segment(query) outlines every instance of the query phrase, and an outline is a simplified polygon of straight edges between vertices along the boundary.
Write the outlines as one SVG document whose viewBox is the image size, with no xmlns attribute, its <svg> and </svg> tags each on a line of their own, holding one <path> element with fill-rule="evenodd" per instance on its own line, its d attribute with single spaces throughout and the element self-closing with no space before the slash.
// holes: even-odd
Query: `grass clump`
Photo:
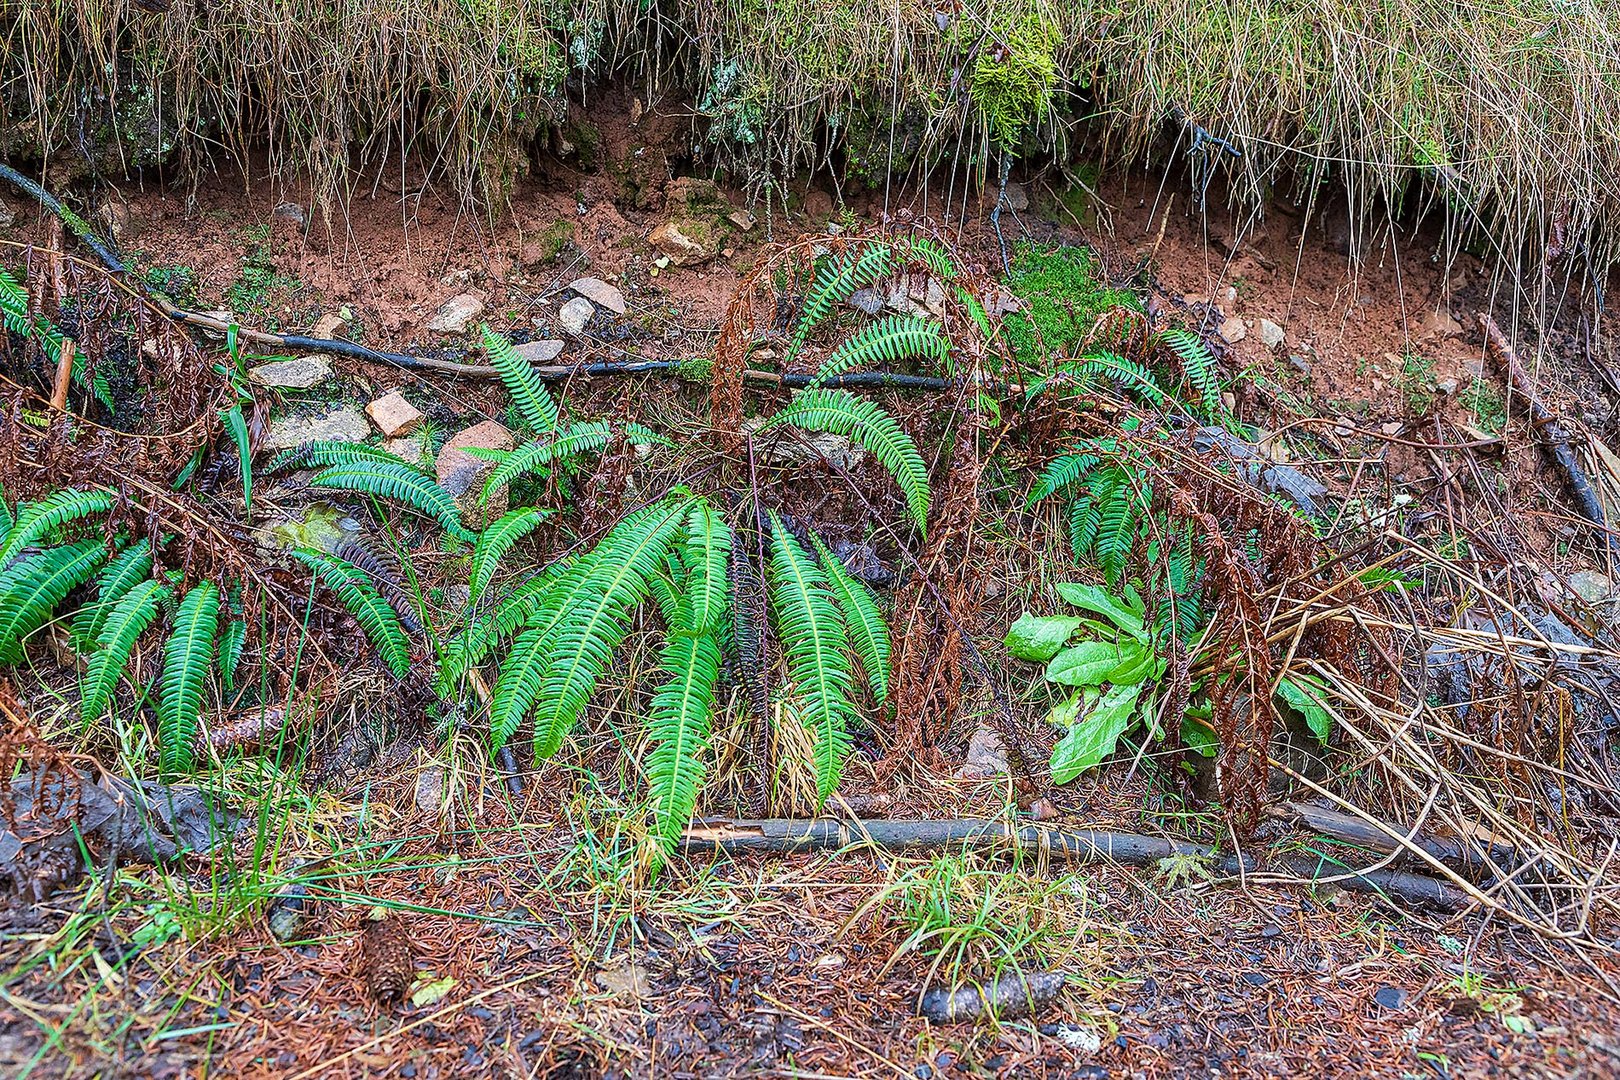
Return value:
<svg viewBox="0 0 1620 1080">
<path fill-rule="evenodd" d="M 1063 246 L 1047 249 L 1026 243 L 1019 246 L 1011 263 L 1010 286 L 1022 309 L 1005 317 L 1002 331 L 1017 363 L 1027 367 L 1042 367 L 1052 359 L 1078 355 L 1104 313 L 1119 307 L 1139 308 L 1139 302 L 1129 290 L 1110 288 L 1099 280 L 1096 259 L 1085 247 Z"/>
</svg>

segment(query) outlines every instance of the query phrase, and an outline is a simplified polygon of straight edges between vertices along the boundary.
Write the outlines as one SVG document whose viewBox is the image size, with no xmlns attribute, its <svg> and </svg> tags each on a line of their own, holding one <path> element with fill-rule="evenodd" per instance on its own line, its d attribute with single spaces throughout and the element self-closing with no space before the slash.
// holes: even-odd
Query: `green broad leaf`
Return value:
<svg viewBox="0 0 1620 1080">
<path fill-rule="evenodd" d="M 1134 587 L 1127 585 L 1125 597 L 1116 596 L 1101 586 L 1078 583 L 1060 583 L 1056 587 L 1058 593 L 1064 600 L 1072 605 L 1104 616 L 1121 631 L 1140 640 L 1146 640 L 1148 635 L 1145 625 L 1145 603 Z"/>
<path fill-rule="evenodd" d="M 1137 716 L 1137 702 L 1140 692 L 1140 686 L 1113 687 L 1101 697 L 1085 718 L 1072 726 L 1069 732 L 1054 748 L 1051 761 L 1051 769 L 1054 782 L 1060 785 L 1070 782 L 1112 754 L 1120 738 L 1133 724 Z"/>
<path fill-rule="evenodd" d="M 1167 667 L 1167 661 L 1159 658 L 1153 649 L 1144 643 L 1133 641 L 1122 643 L 1118 646 L 1120 659 L 1115 667 L 1106 676 L 1104 680 L 1114 685 L 1131 685 L 1158 679 Z"/>
<path fill-rule="evenodd" d="M 1004 641 L 1009 653 L 1018 659 L 1035 662 L 1044 662 L 1053 658 L 1065 645 L 1074 632 L 1085 621 L 1079 618 L 1063 616 L 1038 617 L 1026 612 L 1011 625 Z"/>
<path fill-rule="evenodd" d="M 1206 758 L 1214 758 L 1218 751 L 1218 740 L 1212 729 L 1201 723 L 1189 720 L 1182 725 L 1181 734 L 1183 745 L 1188 749 Z"/>
<path fill-rule="evenodd" d="M 1069 686 L 1096 686 L 1108 680 L 1111 673 L 1118 669 L 1126 657 L 1120 645 L 1112 642 L 1086 641 L 1058 652 L 1048 663 L 1045 674 L 1048 681 Z"/>
<path fill-rule="evenodd" d="M 1310 729 L 1322 743 L 1326 743 L 1331 735 L 1333 723 L 1333 716 L 1320 702 L 1328 687 L 1318 676 L 1302 673 L 1283 677 L 1277 686 L 1276 697 L 1302 716 Z"/>
<path fill-rule="evenodd" d="M 1086 687 L 1077 690 L 1066 700 L 1052 707 L 1045 718 L 1046 722 L 1056 728 L 1069 729 L 1077 722 L 1082 714 L 1093 707 L 1101 695 L 1101 690 L 1094 687 Z"/>
</svg>

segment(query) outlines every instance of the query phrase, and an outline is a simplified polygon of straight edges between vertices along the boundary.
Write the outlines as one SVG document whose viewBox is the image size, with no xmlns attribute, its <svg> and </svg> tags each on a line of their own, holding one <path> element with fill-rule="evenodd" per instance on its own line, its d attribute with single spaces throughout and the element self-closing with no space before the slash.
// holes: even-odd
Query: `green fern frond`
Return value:
<svg viewBox="0 0 1620 1080">
<path fill-rule="evenodd" d="M 91 515 L 108 511 L 114 505 L 115 497 L 109 493 L 68 488 L 54 491 L 38 502 L 25 504 L 19 507 L 14 523 L 0 542 L 0 567 L 7 565 L 24 549 L 39 542 L 64 525 Z"/>
<path fill-rule="evenodd" d="M 101 629 L 114 605 L 139 583 L 150 577 L 153 567 L 151 543 L 145 538 L 125 549 L 109 562 L 97 577 L 95 599 L 83 605 L 75 616 L 71 629 L 71 635 L 76 649 L 86 654 L 95 648 Z"/>
<path fill-rule="evenodd" d="M 852 576 L 837 557 L 812 532 L 811 540 L 834 597 L 844 618 L 850 640 L 879 707 L 887 702 L 891 655 L 891 644 L 888 627 L 875 597 L 866 585 Z"/>
<path fill-rule="evenodd" d="M 265 467 L 265 474 L 274 473 L 289 468 L 306 468 L 374 463 L 403 466 L 417 472 L 424 472 L 418 465 L 408 462 L 381 448 L 362 443 L 328 440 L 315 440 L 281 451 Z"/>
<path fill-rule="evenodd" d="M 691 503 L 676 497 L 628 514 L 589 552 L 575 561 L 550 584 L 502 663 L 490 706 L 491 750 L 497 750 L 513 737 L 538 700 L 546 702 L 547 714 L 537 722 L 538 746 L 542 757 L 555 752 L 625 630 L 624 621 L 630 607 L 650 590 L 647 578 L 656 571 L 684 525 Z M 551 692 L 560 688 L 551 673 L 561 665 L 568 699 L 559 699 Z M 585 698 L 578 697 L 583 683 Z"/>
<path fill-rule="evenodd" d="M 846 300 L 858 290 L 890 274 L 893 269 L 892 251 L 886 244 L 870 242 L 865 244 L 859 255 L 847 250 L 823 263 L 816 274 L 795 327 L 783 363 L 790 366 L 814 330 L 831 312 L 836 305 Z"/>
<path fill-rule="evenodd" d="M 101 716 L 113 694 L 139 638 L 157 618 L 171 590 L 162 583 L 147 577 L 128 591 L 113 604 L 95 642 L 96 647 L 89 659 L 81 693 L 81 717 L 86 724 L 92 722 Z"/>
<path fill-rule="evenodd" d="M 173 630 L 165 647 L 164 664 L 160 678 L 157 710 L 161 769 L 164 774 L 175 775 L 191 771 L 195 758 L 194 748 L 206 679 L 212 666 L 219 611 L 219 589 L 211 582 L 203 581 L 190 590 L 180 604 L 175 616 Z"/>
<path fill-rule="evenodd" d="M 1026 501 L 1026 508 L 1032 507 L 1042 499 L 1071 488 L 1077 484 L 1100 464 L 1101 460 L 1097 455 L 1088 453 L 1069 453 L 1060 456 L 1049 463 L 1033 487 Z"/>
<path fill-rule="evenodd" d="M 245 648 L 247 624 L 243 618 L 234 618 L 227 625 L 220 637 L 218 652 L 218 664 L 221 681 L 227 691 L 235 691 L 237 675 Z"/>
<path fill-rule="evenodd" d="M 1026 392 L 1026 397 L 1032 399 L 1052 386 L 1072 386 L 1083 388 L 1093 385 L 1100 379 L 1106 379 L 1135 390 L 1153 406 L 1162 406 L 1166 397 L 1152 373 L 1142 365 L 1111 352 L 1098 352 L 1058 365 L 1051 374 L 1035 381 Z"/>
<path fill-rule="evenodd" d="M 404 678 L 410 669 L 409 643 L 394 609 L 382 596 L 365 571 L 345 560 L 314 549 L 296 548 L 290 554 L 311 569 L 340 599 L 359 624 L 381 656 L 388 669 L 398 678 Z"/>
<path fill-rule="evenodd" d="M 666 854 L 672 851 L 693 814 L 704 772 L 722 654 L 715 633 L 704 633 L 672 633 L 665 642 L 660 667 L 668 677 L 653 695 L 646 724 L 652 745 L 644 764 L 655 830 Z"/>
<path fill-rule="evenodd" d="M 54 363 L 59 360 L 63 337 L 60 330 L 44 319 L 36 316 L 30 311 L 29 299 L 23 285 L 0 266 L 0 320 L 10 332 L 37 341 L 48 360 Z M 75 362 L 75 374 L 81 370 L 81 365 Z"/>
<path fill-rule="evenodd" d="M 803 721 L 813 736 L 813 761 L 819 801 L 824 802 L 837 787 L 846 757 L 854 746 L 850 728 L 857 716 L 852 700 L 853 677 L 848 657 L 848 632 L 824 575 L 773 511 L 771 518 L 773 549 L 771 564 L 772 603 L 787 668 L 801 704 Z"/>
<path fill-rule="evenodd" d="M 407 465 L 372 461 L 354 464 L 329 467 L 311 479 L 311 486 L 344 489 L 372 495 L 404 503 L 433 517 L 446 532 L 464 541 L 474 540 L 475 536 L 463 527 L 454 499 L 435 480 Z"/>
<path fill-rule="evenodd" d="M 101 540 L 88 540 L 46 549 L 26 555 L 0 573 L 0 663 L 14 664 L 22 660 L 24 640 L 50 619 L 55 610 L 72 590 L 85 582 L 102 565 L 106 552 Z"/>
<path fill-rule="evenodd" d="M 549 511 L 536 508 L 522 508 L 508 513 L 492 524 L 481 533 L 474 547 L 471 562 L 468 608 L 474 607 L 499 568 L 500 561 L 516 542 L 539 526 L 550 515 Z"/>
<path fill-rule="evenodd" d="M 829 380 L 855 368 L 894 363 L 902 359 L 915 357 L 933 360 L 942 364 L 949 359 L 950 343 L 933 320 L 911 315 L 890 315 L 869 324 L 845 339 L 818 370 L 811 381 L 810 387 L 821 386 Z"/>
<path fill-rule="evenodd" d="M 1138 483 L 1121 468 L 1110 470 L 1116 474 L 1107 487 L 1107 498 L 1103 497 L 1099 488 L 1094 487 L 1092 493 L 1097 509 L 1097 524 L 1090 550 L 1110 584 L 1116 584 L 1124 577 L 1138 535 L 1150 512 L 1152 496 L 1152 487 L 1144 478 Z"/>
<path fill-rule="evenodd" d="M 689 514 L 681 560 L 685 571 L 684 606 L 678 617 L 681 633 L 704 633 L 714 631 L 727 615 L 729 591 L 727 579 L 727 569 L 731 552 L 731 530 L 707 501 L 699 500 Z"/>
<path fill-rule="evenodd" d="M 612 426 L 606 421 L 592 421 L 572 424 L 551 438 L 528 443 L 510 452 L 481 448 L 468 448 L 466 452 L 475 457 L 497 465 L 485 482 L 481 498 L 487 502 L 493 493 L 525 474 L 536 471 L 545 466 L 587 453 L 599 451 L 606 447 L 612 436 Z"/>
<path fill-rule="evenodd" d="M 920 531 L 926 528 L 930 497 L 927 470 L 915 444 L 894 418 L 873 402 L 841 389 L 816 388 L 799 391 L 789 403 L 766 422 L 764 431 L 784 423 L 808 430 L 830 432 L 850 438 L 870 451 L 897 481 L 904 495 L 911 515 Z"/>
<path fill-rule="evenodd" d="M 480 328 L 483 345 L 491 363 L 495 367 L 520 413 L 536 434 L 546 435 L 555 431 L 560 420 L 556 403 L 531 366 L 504 337 L 493 332 L 486 322 Z"/>
<path fill-rule="evenodd" d="M 1188 384 L 1198 397 L 1202 412 L 1208 417 L 1220 416 L 1225 410 L 1222 401 L 1216 361 L 1204 340 L 1198 335 L 1185 329 L 1176 328 L 1162 332 L 1161 339 L 1179 359 Z"/>
<path fill-rule="evenodd" d="M 512 636 L 537 613 L 547 593 L 574 565 L 574 560 L 558 560 L 518 586 L 487 611 L 480 613 L 445 643 L 441 655 L 437 686 L 441 696 L 450 698 L 468 671 L 485 660 L 496 647 Z"/>
<path fill-rule="evenodd" d="M 689 511 L 689 503 L 680 499 L 679 509 L 650 519 L 629 542 L 620 544 L 612 557 L 598 561 L 575 604 L 559 618 L 547 636 L 551 658 L 539 689 L 535 718 L 538 756 L 545 758 L 555 754 L 587 704 L 613 652 L 628 631 L 630 611 L 650 593 L 649 581 L 679 536 Z"/>
<path fill-rule="evenodd" d="M 626 440 L 632 444 L 662 447 L 668 449 L 673 449 L 677 447 L 677 443 L 672 439 L 642 424 L 635 422 L 628 422 L 625 426 Z"/>
</svg>

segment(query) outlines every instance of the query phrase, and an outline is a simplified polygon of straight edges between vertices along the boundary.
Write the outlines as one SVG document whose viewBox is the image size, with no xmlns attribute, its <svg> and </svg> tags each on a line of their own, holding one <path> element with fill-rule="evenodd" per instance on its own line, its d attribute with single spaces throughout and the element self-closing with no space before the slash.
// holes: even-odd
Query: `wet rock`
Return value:
<svg viewBox="0 0 1620 1080">
<path fill-rule="evenodd" d="M 1381 1008 L 1391 1011 L 1397 1011 L 1404 1007 L 1407 997 L 1407 992 L 1399 988 L 1386 986 L 1380 988 L 1374 995 L 1374 1000 Z"/>
<path fill-rule="evenodd" d="M 973 780 L 987 779 L 1006 773 L 1008 768 L 1006 752 L 1001 740 L 994 730 L 987 725 L 980 724 L 970 738 L 965 763 L 955 772 L 956 779 Z"/>
<path fill-rule="evenodd" d="M 1414 327 L 1418 340 L 1429 341 L 1459 336 L 1465 331 L 1462 324 L 1452 316 L 1448 310 L 1438 308 L 1434 309 L 1425 308 L 1417 317 Z"/>
<path fill-rule="evenodd" d="M 366 406 L 366 412 L 381 433 L 390 440 L 407 435 L 419 427 L 425 418 L 424 414 L 407 400 L 397 389 L 374 400 Z"/>
<path fill-rule="evenodd" d="M 483 482 L 495 465 L 466 452 L 470 449 L 511 450 L 514 446 L 513 438 L 505 427 L 494 421 L 484 421 L 460 432 L 447 441 L 436 460 L 436 474 L 439 483 L 455 500 L 464 524 L 470 529 L 479 529 L 504 514 L 509 507 L 509 493 L 505 488 L 492 492 L 488 503 L 481 502 Z"/>
<path fill-rule="evenodd" d="M 730 223 L 743 232 L 750 232 L 757 224 L 756 217 L 747 211 L 738 209 L 731 212 L 727 219 Z"/>
<path fill-rule="evenodd" d="M 4 200 L 0 200 L 0 229 L 9 228 L 15 224 L 16 218 L 16 213 Z"/>
<path fill-rule="evenodd" d="M 700 265 L 714 258 L 718 250 L 711 230 L 702 222 L 688 219 L 663 223 L 655 229 L 649 238 L 650 245 L 679 267 Z"/>
<path fill-rule="evenodd" d="M 1233 315 L 1224 320 L 1219 327 L 1219 332 L 1222 338 L 1229 344 L 1235 344 L 1245 338 L 1247 334 L 1247 328 L 1242 319 Z"/>
<path fill-rule="evenodd" d="M 276 205 L 273 210 L 273 216 L 291 221 L 300 229 L 304 228 L 307 222 L 307 213 L 304 207 L 296 202 L 284 201 Z"/>
<path fill-rule="evenodd" d="M 1009 181 L 1005 186 L 1002 196 L 1005 208 L 1017 212 L 1025 212 L 1029 207 L 1030 203 L 1028 195 L 1023 185 L 1015 181 Z"/>
<path fill-rule="evenodd" d="M 593 277 L 586 277 L 575 280 L 568 286 L 571 290 L 598 306 L 619 315 L 626 314 L 626 301 L 620 289 L 600 279 Z"/>
<path fill-rule="evenodd" d="M 886 302 L 885 296 L 876 289 L 864 288 L 852 293 L 848 301 L 849 305 L 870 316 L 875 316 L 884 309 Z"/>
<path fill-rule="evenodd" d="M 1268 319 L 1263 318 L 1258 321 L 1257 327 L 1260 339 L 1267 349 L 1274 349 L 1281 347 L 1286 341 L 1286 332 L 1281 326 Z"/>
<path fill-rule="evenodd" d="M 412 465 L 421 465 L 427 453 L 427 444 L 423 437 L 419 434 L 406 437 L 387 439 L 384 444 L 384 450 Z"/>
<path fill-rule="evenodd" d="M 435 765 L 424 769 L 417 775 L 414 794 L 414 800 L 418 808 L 425 813 L 437 815 L 446 805 L 446 775 L 443 767 Z"/>
<path fill-rule="evenodd" d="M 1211 424 L 1194 432 L 1194 445 L 1201 453 L 1217 450 L 1237 466 L 1238 474 L 1251 484 L 1269 493 L 1282 493 L 1308 515 L 1315 516 L 1320 501 L 1328 492 L 1321 483 L 1294 467 L 1272 461 L 1263 449 Z"/>
<path fill-rule="evenodd" d="M 459 334 L 465 332 L 470 322 L 485 311 L 485 301 L 474 293 L 463 293 L 445 302 L 434 315 L 427 328 L 431 332 L 447 334 Z"/>
<path fill-rule="evenodd" d="M 517 354 L 533 365 L 542 366 L 550 364 L 558 358 L 565 349 L 565 343 L 557 339 L 543 339 L 518 345 L 514 347 Z"/>
<path fill-rule="evenodd" d="M 304 416 L 285 416 L 274 419 L 264 439 L 263 448 L 271 451 L 291 448 L 313 441 L 334 441 L 355 442 L 364 441 L 370 434 L 371 429 L 366 417 L 360 410 L 351 406 L 342 406 L 322 415 Z"/>
<path fill-rule="evenodd" d="M 576 337 L 581 335 L 595 313 L 595 308 L 591 301 L 581 296 L 570 299 L 561 309 L 558 316 L 558 326 L 563 332 Z"/>
<path fill-rule="evenodd" d="M 767 439 L 763 460 L 769 465 L 798 465 L 824 462 L 834 470 L 852 471 L 865 459 L 866 451 L 862 446 L 843 436 L 828 432 L 804 432 L 792 433 L 776 431 Z M 748 422 L 751 428 L 757 429 L 763 421 Z"/>
<path fill-rule="evenodd" d="M 274 361 L 254 366 L 249 372 L 250 381 L 258 385 L 276 389 L 307 390 L 319 385 L 332 376 L 332 366 L 326 358 L 314 355 L 291 359 Z"/>
</svg>

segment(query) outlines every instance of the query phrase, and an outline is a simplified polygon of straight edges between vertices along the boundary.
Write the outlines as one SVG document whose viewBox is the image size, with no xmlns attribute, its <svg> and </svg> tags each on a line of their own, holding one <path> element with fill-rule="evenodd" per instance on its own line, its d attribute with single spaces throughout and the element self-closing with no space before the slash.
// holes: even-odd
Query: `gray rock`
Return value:
<svg viewBox="0 0 1620 1080">
<path fill-rule="evenodd" d="M 13 226 L 16 220 L 16 212 L 4 201 L 0 199 L 0 228 L 9 228 Z"/>
<path fill-rule="evenodd" d="M 584 277 L 576 280 L 570 284 L 569 288 L 594 304 L 616 314 L 623 315 L 626 311 L 626 301 L 620 289 L 596 277 Z"/>
<path fill-rule="evenodd" d="M 558 324 L 561 330 L 572 336 L 580 336 L 596 311 L 591 301 L 583 297 L 575 297 L 564 304 L 558 316 Z"/>
<path fill-rule="evenodd" d="M 325 440 L 356 442 L 364 441 L 370 434 L 371 429 L 366 417 L 358 408 L 344 405 L 322 415 L 304 416 L 283 416 L 273 420 L 264 440 L 263 449 L 272 450 L 289 449 L 310 441 Z"/>
<path fill-rule="evenodd" d="M 543 339 L 515 346 L 516 353 L 533 365 L 542 366 L 550 364 L 558 358 L 564 350 L 565 342 L 555 339 Z"/>
<path fill-rule="evenodd" d="M 1022 184 L 1010 180 L 1006 185 L 1003 194 L 1005 207 L 1015 212 L 1023 212 L 1027 210 L 1030 204 L 1028 195 Z"/>
<path fill-rule="evenodd" d="M 418 434 L 397 438 L 387 439 L 384 444 L 384 450 L 413 465 L 418 465 L 422 463 L 426 454 L 427 446 L 423 436 Z"/>
<path fill-rule="evenodd" d="M 465 332 L 469 323 L 484 312 L 485 304 L 482 298 L 473 293 L 464 293 L 450 299 L 440 307 L 426 328 L 434 333 L 457 334 Z"/>
<path fill-rule="evenodd" d="M 273 215 L 294 222 L 301 230 L 307 223 L 307 214 L 305 208 L 296 202 L 287 201 L 278 204 L 274 207 Z"/>
<path fill-rule="evenodd" d="M 850 295 L 848 302 L 851 306 L 870 316 L 874 316 L 883 310 L 886 301 L 884 295 L 874 288 L 863 288 Z"/>
<path fill-rule="evenodd" d="M 1201 453 L 1217 449 L 1231 458 L 1239 467 L 1237 471 L 1249 483 L 1269 493 L 1282 493 L 1308 515 L 1314 516 L 1318 513 L 1317 501 L 1327 494 L 1327 488 L 1295 467 L 1273 462 L 1256 446 L 1219 427 L 1206 425 L 1194 433 L 1194 445 Z"/>
<path fill-rule="evenodd" d="M 764 461 L 768 464 L 781 465 L 798 465 L 824 462 L 835 470 L 852 471 L 865 459 L 866 451 L 862 446 L 843 436 L 828 432 L 791 432 L 779 430 L 771 433 L 765 441 Z M 754 420 L 746 425 L 757 430 L 762 422 Z"/>
<path fill-rule="evenodd" d="M 1381 988 L 1374 994 L 1374 1000 L 1381 1008 L 1391 1011 L 1397 1011 L 1404 1007 L 1407 999 L 1407 992 L 1403 989 L 1395 987 L 1386 986 Z"/>
<path fill-rule="evenodd" d="M 1269 349 L 1277 349 L 1286 342 L 1286 332 L 1281 326 L 1268 319 L 1262 318 L 1258 321 L 1257 327 L 1261 341 Z"/>
<path fill-rule="evenodd" d="M 437 814 L 447 805 L 446 790 L 446 773 L 442 766 L 434 765 L 423 770 L 417 775 L 414 794 L 414 801 L 419 810 L 429 814 Z"/>
<path fill-rule="evenodd" d="M 274 361 L 254 366 L 249 372 L 249 379 L 258 385 L 278 389 L 308 390 L 323 383 L 332 376 L 332 366 L 324 356 L 310 355 L 291 359 Z"/>
<path fill-rule="evenodd" d="M 728 221 L 742 231 L 747 232 L 752 230 L 757 224 L 756 218 L 752 214 L 745 210 L 738 209 L 731 212 L 728 216 Z"/>
</svg>

